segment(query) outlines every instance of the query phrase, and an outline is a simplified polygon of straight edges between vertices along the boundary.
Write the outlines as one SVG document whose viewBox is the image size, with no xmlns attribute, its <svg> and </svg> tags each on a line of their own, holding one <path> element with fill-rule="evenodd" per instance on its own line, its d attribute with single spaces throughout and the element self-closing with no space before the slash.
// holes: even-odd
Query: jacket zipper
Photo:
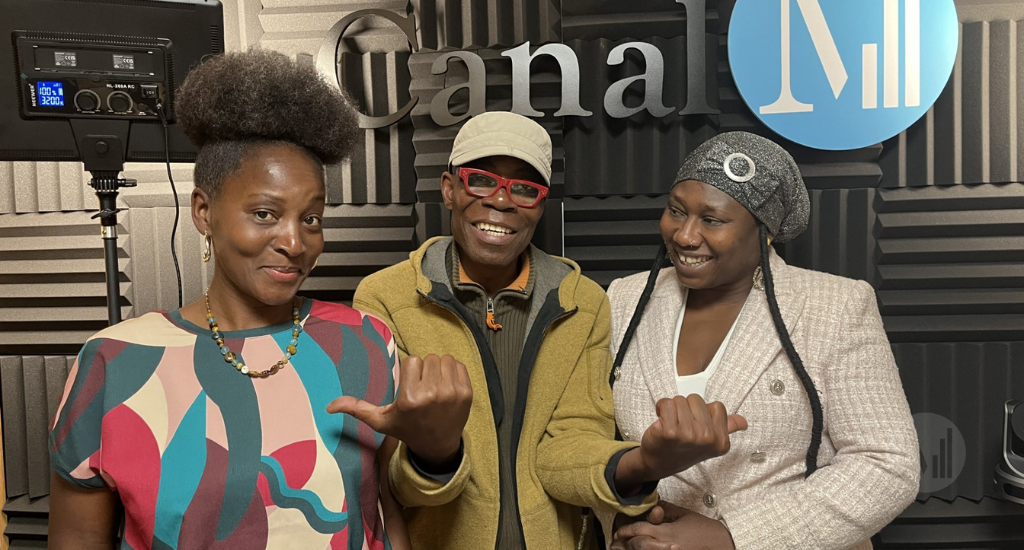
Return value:
<svg viewBox="0 0 1024 550">
<path fill-rule="evenodd" d="M 584 539 L 585 539 L 588 529 L 588 521 L 590 517 L 590 509 L 584 509 L 582 516 L 582 526 L 579 538 L 577 545 L 577 550 L 583 550 Z"/>
<path fill-rule="evenodd" d="M 518 458 L 517 448 L 520 441 L 522 426 L 522 419 L 525 415 L 525 408 L 522 416 L 513 416 L 512 422 L 515 422 L 519 430 L 518 434 L 514 433 L 514 447 L 513 451 L 516 458 L 516 464 L 512 464 L 512 472 L 514 496 L 517 509 L 519 505 L 517 468 Z M 563 310 L 552 318 L 543 326 L 534 325 L 531 331 L 540 329 L 543 334 L 556 322 L 576 312 L 579 308 L 575 307 L 570 310 Z M 517 513 L 517 522 L 519 526 L 520 537 L 524 544 L 526 540 L 523 525 L 521 513 Z M 585 521 L 579 544 L 581 547 L 586 531 L 586 521 Z M 533 364 L 536 364 L 536 355 L 533 358 Z M 524 366 L 520 363 L 520 370 Z M 527 343 L 529 340 L 529 335 L 527 335 Z"/>
<path fill-rule="evenodd" d="M 488 297 L 486 307 L 486 321 L 487 327 L 495 331 L 502 329 L 502 325 L 497 323 L 495 318 L 494 311 L 493 297 Z"/>
<path fill-rule="evenodd" d="M 463 325 L 472 334 L 474 329 L 468 325 L 467 320 L 463 318 L 455 308 L 448 305 L 421 290 L 416 290 L 421 296 L 430 302 L 452 313 Z M 498 528 L 500 531 L 500 526 L 502 522 L 503 509 L 499 506 Z M 499 466 L 498 477 L 499 494 L 500 496 L 501 478 L 501 472 Z M 513 484 L 514 494 L 518 504 L 518 492 L 514 482 Z M 482 365 L 484 361 L 483 352 L 478 349 L 478 353 Z M 522 524 L 520 516 L 519 522 L 521 538 L 526 539 L 522 535 Z M 493 305 L 489 299 L 488 308 L 489 312 L 493 310 Z M 512 465 L 513 477 L 515 483 L 515 465 Z M 495 544 L 495 550 L 497 550 L 497 545 L 499 542 L 496 537 Z M 474 338 L 474 344 L 476 339 Z"/>
</svg>

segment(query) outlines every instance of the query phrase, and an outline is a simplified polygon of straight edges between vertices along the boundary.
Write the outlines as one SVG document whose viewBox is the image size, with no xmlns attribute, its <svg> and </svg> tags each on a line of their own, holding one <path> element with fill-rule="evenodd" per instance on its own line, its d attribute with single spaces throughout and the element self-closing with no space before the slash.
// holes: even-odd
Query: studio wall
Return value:
<svg viewBox="0 0 1024 550">
<path fill-rule="evenodd" d="M 384 128 L 363 130 L 363 144 L 348 162 L 328 169 L 328 209 L 325 221 L 326 250 L 302 293 L 320 299 L 348 301 L 363 276 L 400 261 L 424 239 L 448 232 L 448 215 L 440 200 L 440 178 L 459 125 L 439 125 L 430 114 L 433 98 L 468 79 L 466 64 L 456 59 L 435 75 L 434 62 L 455 50 L 476 52 L 485 67 L 486 110 L 512 109 L 512 64 L 502 53 L 528 41 L 534 49 L 550 42 L 568 45 L 580 63 L 579 103 L 594 113 L 588 117 L 555 117 L 562 96 L 560 67 L 551 58 L 538 58 L 530 75 L 532 104 L 555 144 L 553 192 L 535 242 L 549 252 L 571 257 L 599 284 L 649 268 L 659 243 L 657 224 L 680 159 L 704 140 L 723 131 L 746 130 L 778 139 L 796 157 L 812 195 L 812 224 L 804 236 L 777 249 L 789 263 L 868 281 L 874 288 L 912 410 L 943 415 L 960 428 L 968 451 L 958 479 L 938 492 L 925 494 L 876 538 L 876 548 L 1019 548 L 1024 546 L 1024 507 L 995 499 L 992 471 L 999 459 L 1002 403 L 1024 393 L 1024 2 L 991 0 L 956 0 L 962 30 L 960 51 L 950 83 L 927 115 L 901 135 L 867 148 L 842 152 L 814 150 L 780 139 L 760 123 L 741 98 L 732 78 L 726 49 L 732 0 L 708 1 L 705 22 L 707 101 L 721 114 L 654 117 L 646 112 L 615 119 L 600 107 L 609 84 L 643 69 L 636 55 L 614 68 L 605 63 L 611 48 L 635 40 L 657 46 L 665 60 L 664 102 L 679 112 L 687 100 L 687 16 L 682 5 L 672 0 L 379 0 L 224 0 L 226 48 L 234 51 L 252 46 L 277 50 L 314 65 L 331 27 L 353 12 L 373 7 L 416 18 L 415 49 L 401 30 L 382 18 L 360 18 L 348 31 L 334 63 L 345 68 L 345 86 L 369 116 L 383 116 L 420 97 L 407 118 Z M 45 539 L 48 485 L 45 435 L 71 361 L 86 338 L 106 325 L 102 242 L 94 219 L 96 203 L 80 164 L 0 162 L 0 390 L 7 527 L 11 548 L 39 548 Z M 164 165 L 131 164 L 125 174 L 140 181 L 121 195 L 119 258 L 122 314 L 126 317 L 178 307 L 170 249 L 174 205 Z M 177 240 L 185 302 L 199 298 L 211 274 L 200 258 L 200 241 L 186 209 L 182 211 Z M 180 204 L 189 204 L 191 165 L 173 166 Z M 454 115 L 469 108 L 467 93 L 455 93 L 449 107 Z M 643 92 L 631 87 L 626 100 L 639 103 Z"/>
</svg>

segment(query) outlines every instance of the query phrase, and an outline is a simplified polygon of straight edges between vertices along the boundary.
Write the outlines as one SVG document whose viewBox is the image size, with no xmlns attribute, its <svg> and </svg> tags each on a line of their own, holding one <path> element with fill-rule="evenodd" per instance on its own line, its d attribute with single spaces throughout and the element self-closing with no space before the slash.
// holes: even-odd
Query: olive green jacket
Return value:
<svg viewBox="0 0 1024 550">
<path fill-rule="evenodd" d="M 614 410 L 610 385 L 610 305 L 602 288 L 582 275 L 576 263 L 547 255 L 534 247 L 531 258 L 536 262 L 533 306 L 520 368 L 520 390 L 513 419 L 518 437 L 514 468 L 523 539 L 529 550 L 571 550 L 592 545 L 593 517 L 584 515 L 584 508 L 590 508 L 605 518 L 617 511 L 638 516 L 656 503 L 656 493 L 622 502 L 606 480 L 607 463 L 613 456 L 638 444 L 615 440 Z M 465 321 L 470 314 L 452 295 L 444 258 L 452 238 L 434 238 L 409 255 L 410 259 L 365 278 L 356 291 L 354 307 L 382 318 L 393 330 L 400 357 L 450 354 L 466 365 L 475 391 L 471 411 L 463 436 L 464 456 L 455 476 L 447 484 L 421 475 L 409 461 L 407 448 L 401 443 L 388 469 L 393 493 L 403 506 L 414 550 L 488 550 L 495 547 L 499 520 L 499 471 L 496 420 L 504 413 L 498 376 L 481 331 Z"/>
</svg>

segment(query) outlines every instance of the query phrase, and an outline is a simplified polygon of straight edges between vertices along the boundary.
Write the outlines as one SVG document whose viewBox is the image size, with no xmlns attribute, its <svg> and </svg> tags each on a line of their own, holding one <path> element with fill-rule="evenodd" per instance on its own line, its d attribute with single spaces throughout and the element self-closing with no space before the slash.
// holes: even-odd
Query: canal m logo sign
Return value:
<svg viewBox="0 0 1024 550">
<path fill-rule="evenodd" d="M 756 116 L 770 128 L 787 139 L 810 147 L 829 150 L 848 150 L 872 145 L 900 134 L 923 116 L 938 98 L 950 78 L 959 46 L 959 28 L 954 0 L 738 0 L 731 17 L 728 46 L 730 66 L 741 96 Z"/>
</svg>

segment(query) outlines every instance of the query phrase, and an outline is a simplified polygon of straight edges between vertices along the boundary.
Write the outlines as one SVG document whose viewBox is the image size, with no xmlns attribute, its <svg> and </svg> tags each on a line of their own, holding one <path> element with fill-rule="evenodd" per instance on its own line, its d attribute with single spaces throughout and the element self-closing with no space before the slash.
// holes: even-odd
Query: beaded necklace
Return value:
<svg viewBox="0 0 1024 550">
<path fill-rule="evenodd" d="M 204 297 L 207 313 L 206 317 L 214 340 L 218 347 L 225 361 L 230 364 L 243 374 L 253 378 L 266 378 L 282 369 L 297 352 L 298 336 L 303 331 L 300 314 L 298 305 L 293 305 L 293 322 L 292 339 L 287 347 L 284 357 L 267 370 L 259 371 L 250 370 L 244 363 L 241 358 L 227 348 L 222 335 L 210 308 L 208 293 L 204 293 Z"/>
</svg>

